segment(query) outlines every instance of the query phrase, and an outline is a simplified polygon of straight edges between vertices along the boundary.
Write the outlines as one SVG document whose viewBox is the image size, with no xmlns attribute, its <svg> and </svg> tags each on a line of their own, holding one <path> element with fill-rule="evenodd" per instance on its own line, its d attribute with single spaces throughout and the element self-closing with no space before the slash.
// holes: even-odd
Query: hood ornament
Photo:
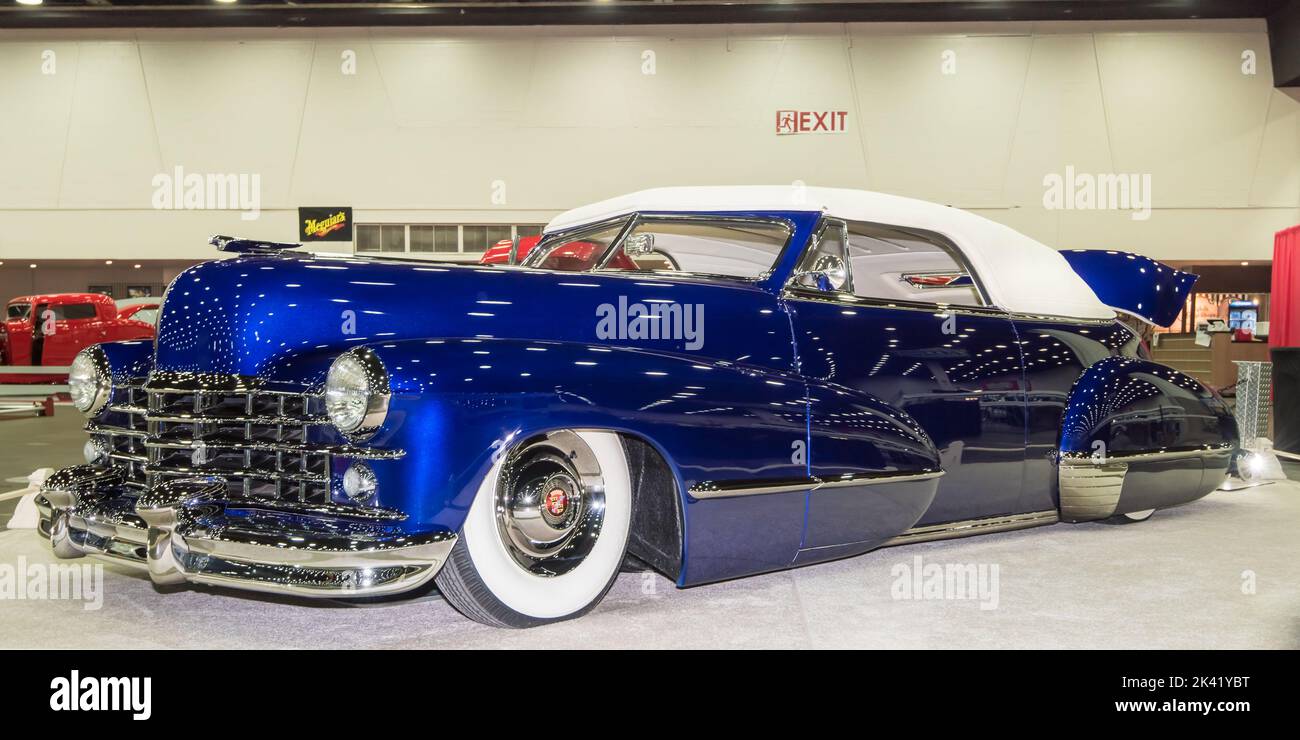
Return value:
<svg viewBox="0 0 1300 740">
<path fill-rule="evenodd" d="M 302 247 L 301 243 L 282 243 L 220 235 L 213 235 L 208 243 L 221 251 L 240 253 L 264 253 L 275 252 Z"/>
</svg>

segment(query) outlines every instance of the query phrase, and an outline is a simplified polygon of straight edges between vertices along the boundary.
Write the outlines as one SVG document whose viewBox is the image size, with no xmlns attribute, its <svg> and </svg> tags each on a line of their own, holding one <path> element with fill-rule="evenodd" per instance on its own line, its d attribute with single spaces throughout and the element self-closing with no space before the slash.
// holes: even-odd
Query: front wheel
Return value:
<svg viewBox="0 0 1300 740">
<path fill-rule="evenodd" d="M 550 433 L 522 444 L 491 468 L 474 500 L 458 540 L 436 580 L 439 590 L 458 611 L 480 623 L 501 627 L 524 628 L 577 617 L 593 609 L 614 583 L 625 555 L 632 512 L 631 483 L 620 437 L 610 432 L 575 432 L 566 430 Z"/>
</svg>

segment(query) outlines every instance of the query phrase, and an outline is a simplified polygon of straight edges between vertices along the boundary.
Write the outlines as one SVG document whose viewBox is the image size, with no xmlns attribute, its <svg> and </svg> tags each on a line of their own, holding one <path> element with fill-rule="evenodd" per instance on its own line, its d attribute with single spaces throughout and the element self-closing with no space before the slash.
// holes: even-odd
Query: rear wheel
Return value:
<svg viewBox="0 0 1300 740">
<path fill-rule="evenodd" d="M 1156 510 L 1154 509 L 1145 510 L 1132 512 L 1116 515 L 1104 520 L 1106 524 L 1129 524 L 1143 522 L 1150 518 Z"/>
<path fill-rule="evenodd" d="M 596 606 L 615 581 L 625 555 L 632 510 L 631 482 L 619 435 L 607 432 L 576 432 L 564 430 L 523 443 L 492 468 L 474 500 L 459 539 L 435 582 L 452 606 L 473 620 L 498 627 L 530 627 L 580 616 Z"/>
</svg>

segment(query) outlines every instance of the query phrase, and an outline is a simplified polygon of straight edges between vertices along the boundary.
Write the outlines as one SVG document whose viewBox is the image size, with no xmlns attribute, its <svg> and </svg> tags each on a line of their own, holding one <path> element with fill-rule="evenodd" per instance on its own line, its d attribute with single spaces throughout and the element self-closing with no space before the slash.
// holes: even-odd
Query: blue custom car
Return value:
<svg viewBox="0 0 1300 740">
<path fill-rule="evenodd" d="M 164 299 L 156 341 L 100 344 L 80 354 L 70 373 L 74 403 L 88 415 L 87 463 L 52 475 L 38 500 L 42 531 L 61 558 L 91 554 L 141 566 L 159 584 L 203 583 L 312 596 L 367 596 L 408 591 L 432 581 L 464 615 L 492 625 L 522 627 L 573 617 L 596 606 L 630 553 L 684 587 L 854 555 L 884 546 L 1070 521 L 1133 521 L 1217 489 L 1235 462 L 1238 432 L 1223 401 L 1193 378 L 1147 360 L 1140 341 L 1113 311 L 1168 316 L 1194 280 L 1164 275 L 1168 267 L 1143 261 L 1163 290 L 1138 285 L 1105 293 L 1166 306 L 1104 305 L 1088 283 L 1148 273 L 1105 268 L 1106 256 L 1070 264 L 1061 254 L 1004 226 L 956 209 L 874 193 L 830 189 L 741 187 L 649 190 L 561 214 L 521 266 L 458 266 L 410 260 L 302 253 L 287 245 L 217 237 L 213 243 L 236 256 L 195 266 L 175 279 Z"/>
</svg>

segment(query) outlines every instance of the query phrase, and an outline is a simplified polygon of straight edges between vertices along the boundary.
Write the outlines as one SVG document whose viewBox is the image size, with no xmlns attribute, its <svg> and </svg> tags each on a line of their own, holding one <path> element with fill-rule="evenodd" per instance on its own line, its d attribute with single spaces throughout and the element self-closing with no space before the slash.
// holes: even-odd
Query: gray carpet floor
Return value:
<svg viewBox="0 0 1300 740">
<path fill-rule="evenodd" d="M 525 631 L 496 630 L 465 620 L 437 596 L 361 606 L 286 600 L 212 589 L 157 593 L 144 575 L 121 566 L 105 565 L 102 609 L 89 611 L 78 601 L 0 600 L 0 648 L 508 648 L 512 647 L 641 648 L 1300 648 L 1300 483 L 1287 481 L 1234 493 L 1219 492 L 1193 504 L 1160 513 L 1141 525 L 1064 525 L 884 550 L 836 562 L 685 590 L 652 573 L 624 573 L 600 607 L 582 619 Z M 901 571 L 915 568 L 919 556 L 923 565 L 998 566 L 997 608 L 982 608 L 976 599 L 897 599 Z M 46 545 L 31 530 L 0 531 L 0 564 L 55 562 Z"/>
</svg>

